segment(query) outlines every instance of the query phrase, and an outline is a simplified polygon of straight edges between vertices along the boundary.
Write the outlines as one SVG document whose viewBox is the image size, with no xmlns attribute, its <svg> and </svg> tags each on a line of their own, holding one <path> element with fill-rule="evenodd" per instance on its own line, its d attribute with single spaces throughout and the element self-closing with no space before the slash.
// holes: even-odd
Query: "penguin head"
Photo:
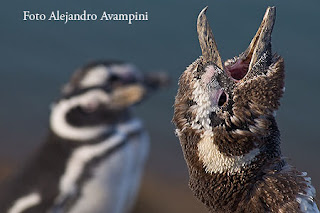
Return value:
<svg viewBox="0 0 320 213">
<path fill-rule="evenodd" d="M 52 106 L 51 121 L 51 128 L 55 131 L 60 133 L 64 131 L 68 133 L 68 129 L 76 131 L 80 131 L 86 129 L 99 129 L 102 131 L 103 127 L 110 126 L 126 118 L 132 106 L 144 100 L 150 92 L 165 85 L 167 81 L 166 75 L 162 73 L 153 73 L 143 75 L 137 67 L 132 64 L 115 61 L 98 61 L 86 65 L 75 72 L 68 83 L 62 89 L 61 98 Z"/>
<path fill-rule="evenodd" d="M 245 155 L 252 153 L 253 157 L 257 155 L 265 144 L 265 139 L 273 134 L 274 118 L 273 116 L 279 105 L 279 101 L 283 93 L 284 81 L 284 70 L 283 59 L 271 53 L 271 35 L 275 19 L 275 7 L 269 7 L 257 32 L 247 49 L 237 57 L 224 62 L 221 58 L 209 24 L 205 14 L 207 9 L 202 10 L 198 18 L 197 27 L 199 40 L 202 51 L 202 56 L 190 65 L 180 77 L 178 93 L 175 102 L 175 108 L 173 121 L 177 127 L 176 131 L 185 150 L 190 152 L 184 156 L 190 157 L 189 161 L 201 160 L 210 172 L 223 172 L 236 166 L 236 159 L 254 159 Z M 231 157 L 220 161 L 224 156 Z M 219 159 L 212 159 L 219 155 Z M 240 160 L 239 164 L 245 165 Z M 208 169 L 211 165 L 214 169 Z"/>
</svg>

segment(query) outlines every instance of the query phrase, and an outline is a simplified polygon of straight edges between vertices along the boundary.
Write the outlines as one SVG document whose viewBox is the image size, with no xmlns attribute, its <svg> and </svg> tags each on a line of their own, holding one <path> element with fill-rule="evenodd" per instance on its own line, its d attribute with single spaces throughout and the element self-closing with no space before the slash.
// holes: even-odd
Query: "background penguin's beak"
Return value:
<svg viewBox="0 0 320 213">
<path fill-rule="evenodd" d="M 117 89 L 110 94 L 111 98 L 110 103 L 110 108 L 119 109 L 123 109 L 135 104 L 141 101 L 144 97 L 146 93 L 146 90 L 144 86 L 140 84 L 131 84 Z"/>
<path fill-rule="evenodd" d="M 156 90 L 167 87 L 170 85 L 170 80 L 167 74 L 163 72 L 153 72 L 151 73 L 145 74 L 142 81 L 126 85 L 121 87 L 117 89 L 111 93 L 111 108 L 118 109 L 123 109 L 131 106 L 132 105 L 139 103 L 145 99 L 150 93 Z"/>
<path fill-rule="evenodd" d="M 155 90 L 168 87 L 171 83 L 169 76 L 164 72 L 151 72 L 153 73 L 148 73 L 144 75 L 144 83 L 148 90 Z"/>
</svg>

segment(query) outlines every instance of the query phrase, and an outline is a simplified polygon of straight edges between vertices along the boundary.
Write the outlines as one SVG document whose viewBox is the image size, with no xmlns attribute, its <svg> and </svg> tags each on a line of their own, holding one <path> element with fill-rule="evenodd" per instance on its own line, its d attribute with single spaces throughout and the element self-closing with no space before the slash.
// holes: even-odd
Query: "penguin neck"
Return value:
<svg viewBox="0 0 320 213">
<path fill-rule="evenodd" d="M 262 162 L 257 162 L 249 168 L 242 168 L 238 173 L 228 174 L 227 172 L 221 173 L 215 173 L 209 174 L 203 170 L 199 170 L 194 168 L 189 169 L 190 178 L 189 181 L 189 185 L 195 196 L 212 212 L 241 212 L 245 208 L 240 206 L 245 203 L 245 201 L 249 202 L 251 194 L 255 194 L 255 187 L 259 187 L 255 184 L 260 182 L 263 178 L 265 174 L 264 169 L 261 169 L 261 165 L 258 165 Z M 282 165 L 280 162 L 272 165 L 281 169 Z M 258 203 L 257 205 L 263 206 L 265 204 Z"/>
<path fill-rule="evenodd" d="M 256 169 L 261 165 L 251 168 L 241 168 L 235 172 L 229 172 L 228 165 L 223 165 L 211 164 L 211 171 L 209 171 L 208 166 L 199 156 L 200 151 L 198 145 L 203 138 L 193 130 L 185 130 L 180 137 L 181 144 L 184 151 L 184 155 L 189 169 L 189 185 L 195 196 L 212 212 L 231 212 L 236 209 L 245 192 L 249 191 L 250 185 L 258 178 L 260 169 Z M 210 151 L 208 152 L 216 154 L 216 156 L 211 156 L 207 159 L 213 162 L 218 161 L 223 157 L 220 153 L 210 147 L 205 148 Z M 214 141 L 207 140 L 208 144 L 214 144 Z M 226 162 L 230 161 L 226 158 Z M 257 157 L 254 162 L 260 162 L 256 161 Z"/>
<path fill-rule="evenodd" d="M 112 131 L 113 131 L 115 127 L 120 123 L 126 122 L 132 118 L 132 114 L 130 109 L 122 111 L 120 114 L 119 112 L 117 116 L 111 120 L 104 123 L 98 124 L 97 125 L 79 126 L 74 125 L 69 122 L 66 117 L 69 109 L 67 105 L 60 104 L 58 107 L 54 108 L 50 116 L 50 120 L 49 124 L 51 132 L 58 137 L 65 140 L 81 142 L 86 143 L 84 142 L 95 140 L 96 138 L 100 138 Z"/>
<path fill-rule="evenodd" d="M 294 212 L 299 208 L 299 200 L 308 200 L 307 195 L 312 198 L 312 190 L 307 191 L 311 186 L 309 181 L 305 174 L 298 171 L 294 168 L 289 166 L 282 158 L 280 150 L 280 145 L 279 132 L 276 123 L 272 123 L 270 135 L 264 139 L 264 144 L 259 146 L 260 152 L 256 152 L 254 158 L 243 158 L 247 161 L 242 162 L 238 165 L 244 165 L 237 170 L 232 167 L 224 167 L 217 170 L 211 165 L 212 170 L 208 170 L 208 165 L 199 156 L 199 143 L 202 139 L 195 131 L 189 130 L 185 131 L 179 136 L 189 171 L 189 185 L 195 196 L 206 205 L 210 212 L 259 212 L 262 208 L 266 211 L 277 211 L 278 206 L 286 206 Z M 211 158 L 212 161 L 220 161 L 222 156 Z M 230 158 L 221 160 L 222 162 L 230 162 L 235 159 Z M 290 212 L 290 210 L 284 208 L 284 212 Z M 213 145 L 215 141 L 207 141 Z M 271 200 L 270 195 L 274 197 Z M 236 164 L 238 162 L 232 161 Z"/>
</svg>

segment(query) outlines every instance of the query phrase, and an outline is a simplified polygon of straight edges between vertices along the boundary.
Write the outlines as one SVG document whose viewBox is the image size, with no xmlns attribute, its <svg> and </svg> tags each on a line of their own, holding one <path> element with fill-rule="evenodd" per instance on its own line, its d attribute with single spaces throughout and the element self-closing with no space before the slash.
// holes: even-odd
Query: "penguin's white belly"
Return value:
<svg viewBox="0 0 320 213">
<path fill-rule="evenodd" d="M 149 139 L 147 133 L 141 133 L 141 134 L 133 137 L 122 147 L 119 148 L 104 160 L 97 165 L 93 170 L 92 175 L 89 180 L 84 183 L 83 187 L 80 191 L 80 197 L 78 200 L 70 210 L 69 213 L 123 213 L 128 211 L 132 206 L 138 190 L 143 169 L 149 146 Z"/>
</svg>

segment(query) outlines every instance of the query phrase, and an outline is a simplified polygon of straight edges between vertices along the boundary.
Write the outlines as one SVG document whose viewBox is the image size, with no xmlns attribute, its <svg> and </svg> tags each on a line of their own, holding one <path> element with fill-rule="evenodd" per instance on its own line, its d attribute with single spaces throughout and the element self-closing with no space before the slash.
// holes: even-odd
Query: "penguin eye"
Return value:
<svg viewBox="0 0 320 213">
<path fill-rule="evenodd" d="M 111 83 L 109 83 L 111 87 L 112 88 L 114 89 L 119 87 L 123 85 L 123 80 L 119 77 L 121 76 L 116 75 L 112 75 L 109 79 L 109 82 Z"/>
<path fill-rule="evenodd" d="M 187 104 L 189 107 L 196 104 L 193 100 L 189 100 L 188 99 Z"/>
<path fill-rule="evenodd" d="M 116 75 L 112 75 L 109 79 L 111 83 L 112 82 L 119 81 L 120 79 L 120 77 Z"/>
<path fill-rule="evenodd" d="M 225 92 L 223 92 L 220 96 L 218 101 L 218 105 L 219 107 L 223 106 L 226 102 L 227 100 L 227 96 Z"/>
</svg>

